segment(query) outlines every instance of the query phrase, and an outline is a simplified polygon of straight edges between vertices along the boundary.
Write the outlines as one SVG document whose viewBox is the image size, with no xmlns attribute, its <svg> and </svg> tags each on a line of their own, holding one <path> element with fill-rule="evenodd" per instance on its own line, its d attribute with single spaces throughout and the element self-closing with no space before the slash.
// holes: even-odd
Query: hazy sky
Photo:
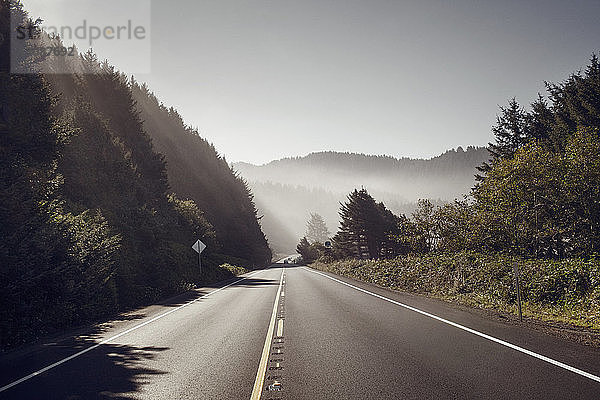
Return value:
<svg viewBox="0 0 600 400">
<path fill-rule="evenodd" d="M 179 109 L 187 123 L 194 126 L 231 161 L 266 162 L 273 159 L 323 150 L 335 150 L 417 157 L 431 157 L 456 146 L 483 145 L 491 140 L 490 127 L 500 106 L 512 96 L 527 104 L 544 89 L 543 80 L 558 81 L 586 65 L 591 53 L 600 49 L 600 1 L 350 1 L 312 0 L 280 1 L 180 0 L 152 2 L 152 74 L 138 76 L 139 80 L 146 81 L 162 101 Z M 41 15 L 59 1 L 45 0 L 36 5 Z"/>
</svg>

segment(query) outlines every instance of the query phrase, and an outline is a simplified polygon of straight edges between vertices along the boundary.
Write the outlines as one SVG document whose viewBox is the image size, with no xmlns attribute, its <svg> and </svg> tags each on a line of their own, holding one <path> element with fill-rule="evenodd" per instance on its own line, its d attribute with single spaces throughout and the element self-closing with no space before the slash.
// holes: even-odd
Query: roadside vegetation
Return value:
<svg viewBox="0 0 600 400">
<path fill-rule="evenodd" d="M 444 253 L 400 256 L 389 259 L 371 260 L 349 259 L 334 261 L 316 261 L 310 265 L 314 268 L 396 290 L 426 295 L 472 307 L 491 309 L 505 313 L 516 313 L 515 305 L 516 297 L 514 282 L 513 265 L 517 264 L 521 272 L 521 293 L 523 301 L 523 315 L 547 321 L 566 322 L 588 329 L 600 330 L 600 261 L 595 259 L 586 261 L 578 259 L 556 260 L 542 260 L 515 258 L 507 255 L 485 254 L 465 251 L 453 254 Z"/>
<path fill-rule="evenodd" d="M 567 321 L 586 328 L 599 329 L 600 277 L 598 255 L 600 248 L 600 62 L 594 54 L 585 70 L 575 73 L 559 84 L 547 83 L 547 97 L 540 96 L 527 110 L 514 99 L 502 108 L 493 127 L 495 142 L 489 144 L 490 160 L 480 167 L 476 186 L 463 199 L 439 206 L 426 199 L 420 200 L 416 211 L 410 216 L 394 214 L 365 190 L 354 190 L 341 205 L 339 231 L 332 237 L 330 249 L 318 241 L 302 240 L 297 249 L 307 263 L 314 262 L 314 267 L 401 290 L 428 294 L 475 306 L 511 310 L 516 299 L 513 269 L 515 263 L 520 267 L 525 314 L 548 320 Z"/>
<path fill-rule="evenodd" d="M 11 53 L 8 39 L 0 43 L 0 350 L 26 343 L 46 334 L 63 330 L 167 297 L 197 285 L 225 279 L 255 266 L 262 266 L 270 262 L 271 252 L 260 228 L 252 194 L 245 183 L 197 132 L 185 126 L 176 111 L 165 107 L 145 88 L 90 52 L 74 57 L 40 59 L 35 51 L 36 44 L 57 45 L 59 39 L 46 37 L 39 29 L 40 20 L 31 20 L 20 2 L 0 0 L 0 37 L 10 38 L 11 14 L 39 35 L 29 41 L 16 41 Z M 169 136 L 187 136 L 185 157 L 173 150 L 169 152 L 173 168 L 168 171 L 164 156 L 155 150 L 149 131 L 165 140 Z M 194 190 L 184 187 L 186 162 L 192 159 L 205 170 L 203 177 L 193 181 Z M 198 269 L 198 256 L 190 247 L 198 238 L 208 246 L 203 256 L 203 270 Z M 144 122 L 140 108 L 154 103 L 153 121 Z M 46 63 L 44 70 L 71 70 L 70 74 L 36 74 L 41 63 Z M 27 69 L 31 74 L 10 74 L 11 61 Z M 56 66 L 57 62 L 73 64 Z"/>
</svg>

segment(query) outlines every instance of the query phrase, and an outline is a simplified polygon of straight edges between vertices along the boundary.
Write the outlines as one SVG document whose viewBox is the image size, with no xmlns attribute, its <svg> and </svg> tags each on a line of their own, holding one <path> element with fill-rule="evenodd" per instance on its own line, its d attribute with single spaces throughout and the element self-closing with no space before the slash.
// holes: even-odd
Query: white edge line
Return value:
<svg viewBox="0 0 600 400">
<path fill-rule="evenodd" d="M 337 282 L 362 292 L 389 302 L 426 316 L 452 326 L 510 348 L 554 365 L 600 383 L 600 377 L 577 368 L 534 352 L 513 344 L 467 327 L 413 307 L 385 297 L 371 292 L 325 274 L 307 267 L 302 267 L 313 273 L 318 274 Z"/>
<path fill-rule="evenodd" d="M 86 353 L 99 347 L 100 346 L 138 329 L 155 321 L 183 308 L 198 301 L 246 279 L 265 270 L 259 270 L 245 277 L 239 279 L 227 285 L 212 291 L 187 303 L 170 310 L 151 319 L 126 330 L 116 335 L 102 341 L 94 345 L 65 358 L 60 360 L 41 369 L 19 379 L 0 388 L 0 393 L 32 378 Z"/>
</svg>

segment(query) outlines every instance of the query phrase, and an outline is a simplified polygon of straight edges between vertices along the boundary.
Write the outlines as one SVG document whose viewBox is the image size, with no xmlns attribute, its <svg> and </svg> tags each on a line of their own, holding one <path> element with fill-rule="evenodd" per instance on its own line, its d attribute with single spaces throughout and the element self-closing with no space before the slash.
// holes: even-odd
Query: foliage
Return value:
<svg viewBox="0 0 600 400">
<path fill-rule="evenodd" d="M 420 199 L 417 204 L 418 208 L 412 215 L 414 223 L 413 240 L 414 243 L 413 250 L 424 252 L 432 251 L 436 245 L 438 237 L 437 237 L 434 205 L 427 199 Z"/>
<path fill-rule="evenodd" d="M 345 203 L 347 194 L 352 190 L 364 186 L 374 198 L 385 203 L 386 207 L 397 215 L 405 214 L 409 216 L 416 208 L 418 198 L 428 198 L 435 205 L 450 201 L 469 191 L 475 182 L 473 175 L 476 171 L 476 166 L 489 159 L 486 148 L 470 147 L 449 150 L 441 155 L 427 160 L 335 152 L 312 153 L 306 156 L 282 159 L 258 166 L 246 163 L 233 163 L 234 167 L 248 182 L 255 196 L 256 205 L 264 217 L 260 220 L 262 228 L 269 238 L 269 244 L 278 253 L 287 254 L 295 248 L 299 238 L 306 235 L 306 216 L 313 212 L 320 214 L 333 234 L 337 231 L 339 219 L 338 210 L 340 201 Z"/>
<path fill-rule="evenodd" d="M 583 327 L 600 329 L 600 263 L 597 259 L 589 260 L 573 259 L 560 261 L 544 260 L 528 260 L 495 253 L 486 254 L 464 251 L 457 253 L 445 253 L 403 256 L 386 260 L 366 260 L 346 259 L 330 263 L 316 262 L 311 267 L 397 290 L 430 295 L 472 306 L 515 312 L 516 293 L 513 279 L 512 266 L 516 262 L 521 272 L 522 295 L 525 315 L 551 320 L 567 320 Z"/>
<path fill-rule="evenodd" d="M 599 240 L 600 169 L 598 140 L 600 136 L 600 64 L 597 55 L 593 54 L 585 70 L 571 75 L 567 80 L 558 84 L 547 83 L 549 102 L 540 95 L 528 112 L 513 99 L 507 107 L 502 107 L 497 123 L 493 128 L 496 142 L 489 145 L 492 162 L 481 166 L 480 182 L 473 191 L 474 206 L 468 210 L 472 220 L 462 222 L 463 230 L 471 232 L 465 247 L 502 251 L 534 257 L 562 258 L 567 257 L 590 257 L 598 252 Z"/>
<path fill-rule="evenodd" d="M 325 241 L 329 240 L 330 233 L 325 222 L 323 218 L 320 214 L 316 213 L 311 213 L 310 218 L 307 223 L 307 230 L 306 237 L 310 243 L 319 243 L 323 244 Z"/>
<path fill-rule="evenodd" d="M 182 198 L 192 199 L 203 212 L 206 218 L 214 228 L 220 245 L 226 254 L 244 259 L 257 265 L 263 265 L 271 261 L 271 252 L 258 220 L 258 214 L 252 194 L 246 182 L 234 172 L 223 157 L 219 155 L 214 146 L 201 137 L 198 131 L 186 125 L 177 111 L 162 104 L 145 84 L 131 80 L 128 84 L 145 130 L 158 151 L 163 154 L 167 163 L 166 170 L 170 184 L 174 192 Z"/>
<path fill-rule="evenodd" d="M 73 74 L 37 74 L 39 63 L 58 62 L 53 58 L 38 60 L 31 54 L 31 42 L 14 42 L 17 61 L 28 68 L 31 74 L 9 74 L 10 56 L 7 40 L 0 44 L 0 312 L 0 347 L 4 348 L 33 340 L 42 335 L 105 316 L 122 309 L 144 304 L 204 282 L 230 278 L 235 274 L 247 271 L 246 267 L 270 260 L 270 252 L 261 231 L 250 191 L 212 147 L 190 146 L 191 157 L 205 166 L 201 200 L 206 212 L 193 200 L 183 200 L 171 193 L 164 157 L 155 150 L 134 96 L 136 84 L 90 52 L 68 61 Z M 35 27 L 40 21 L 29 20 L 20 3 L 0 0 L 0 36 L 9 37 L 10 11 Z M 171 129 L 175 111 L 156 113 L 154 129 Z M 209 246 L 204 253 L 203 273 L 198 269 L 198 257 L 190 247 L 199 238 Z M 219 207 L 232 208 L 229 215 L 211 212 Z M 212 218 L 227 229 L 217 230 L 207 217 Z M 241 251 L 233 251 L 232 244 L 238 241 Z M 168 177 L 178 179 L 177 170 Z"/>
<path fill-rule="evenodd" d="M 402 215 L 393 219 L 396 225 L 391 236 L 397 245 L 395 254 L 408 254 L 401 257 L 377 257 L 385 253 L 374 252 L 368 241 L 382 243 L 377 228 L 383 225 L 380 213 L 374 212 L 377 203 L 364 191 L 354 191 L 340 210 L 342 225 L 336 237 L 338 261 L 321 259 L 314 263 L 314 267 L 396 289 L 433 295 L 470 305 L 508 310 L 515 300 L 512 266 L 516 263 L 521 271 L 522 292 L 526 313 L 553 320 L 567 320 L 582 326 L 600 329 L 600 265 L 597 258 L 600 240 L 600 63 L 594 54 L 585 72 L 574 74 L 561 84 L 548 84 L 549 102 L 540 95 L 527 111 L 513 99 L 502 109 L 493 130 L 495 141 L 489 148 L 491 160 L 480 167 L 479 181 L 466 199 L 436 207 L 429 200 L 420 200 L 411 220 Z"/>
<path fill-rule="evenodd" d="M 338 255 L 345 256 L 352 255 L 359 258 L 377 258 L 394 253 L 394 241 L 390 239 L 398 225 L 398 218 L 385 207 L 383 203 L 376 203 L 375 199 L 364 189 L 358 190 L 356 189 L 348 195 L 346 203 L 341 204 L 340 213 L 341 220 L 340 229 L 333 239 L 334 250 Z"/>
<path fill-rule="evenodd" d="M 476 208 L 484 225 L 496 227 L 493 247 L 499 250 L 511 249 L 514 253 L 540 257 L 555 257 L 582 256 L 594 254 L 599 247 L 600 211 L 599 207 L 600 195 L 600 146 L 597 141 L 598 133 L 596 129 L 580 128 L 568 140 L 564 153 L 548 153 L 539 145 L 531 143 L 518 150 L 513 158 L 499 161 L 473 194 L 477 201 Z"/>
<path fill-rule="evenodd" d="M 317 242 L 311 244 L 304 236 L 300 241 L 296 248 L 297 252 L 301 255 L 303 262 L 308 263 L 312 263 L 317 259 L 323 254 L 324 246 Z"/>
</svg>

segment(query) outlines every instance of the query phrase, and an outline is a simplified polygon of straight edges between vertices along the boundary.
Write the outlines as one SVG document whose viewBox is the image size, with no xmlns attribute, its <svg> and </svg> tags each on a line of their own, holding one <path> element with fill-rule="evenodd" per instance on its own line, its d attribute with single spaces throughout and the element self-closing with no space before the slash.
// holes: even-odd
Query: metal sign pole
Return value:
<svg viewBox="0 0 600 400">
<path fill-rule="evenodd" d="M 521 298 L 519 276 L 520 275 L 518 266 L 517 262 L 514 262 L 513 268 L 515 275 L 515 279 L 516 289 L 517 299 L 518 313 L 520 322 L 522 322 L 522 313 Z"/>
<path fill-rule="evenodd" d="M 199 270 L 201 274 L 202 272 L 201 253 L 203 252 L 206 247 L 206 246 L 202 241 L 198 240 L 192 245 L 192 249 L 198 253 L 198 260 Z"/>
</svg>

